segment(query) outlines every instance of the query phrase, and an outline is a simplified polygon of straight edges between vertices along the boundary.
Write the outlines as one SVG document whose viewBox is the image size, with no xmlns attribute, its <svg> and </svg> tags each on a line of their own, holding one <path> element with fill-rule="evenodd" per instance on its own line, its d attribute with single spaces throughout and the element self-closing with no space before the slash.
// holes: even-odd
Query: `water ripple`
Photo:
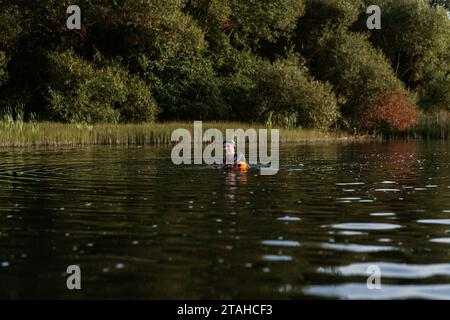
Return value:
<svg viewBox="0 0 450 320">
<path fill-rule="evenodd" d="M 371 245 L 351 244 L 347 244 L 329 243 L 325 243 L 320 246 L 325 249 L 329 249 L 339 251 L 346 251 L 360 253 L 380 252 L 385 251 L 394 251 L 399 249 L 400 248 L 389 246 L 377 246 Z"/>
<path fill-rule="evenodd" d="M 403 299 L 407 298 L 414 299 L 447 299 L 450 295 L 450 284 L 420 285 L 390 285 L 382 284 L 381 289 L 376 290 L 372 290 L 368 288 L 366 283 L 362 284 L 358 283 L 347 283 L 349 284 L 335 285 L 310 286 L 303 289 L 304 294 L 331 298 L 352 299 Z"/>
<path fill-rule="evenodd" d="M 332 274 L 337 273 L 344 276 L 362 276 L 366 277 L 368 273 L 367 270 L 372 266 L 376 266 L 380 268 L 382 278 L 409 279 L 421 279 L 438 276 L 450 276 L 450 264 L 446 263 L 436 264 L 426 264 L 418 265 L 399 263 L 377 262 L 368 262 L 366 263 L 356 263 L 344 266 L 329 268 L 321 268 L 320 272 L 328 273 Z"/>
<path fill-rule="evenodd" d="M 435 224 L 446 225 L 450 225 L 450 219 L 421 219 L 416 221 L 419 223 L 426 224 Z"/>
<path fill-rule="evenodd" d="M 291 256 L 283 255 L 263 255 L 262 258 L 262 260 L 269 261 L 291 261 L 292 259 L 292 257 Z"/>
<path fill-rule="evenodd" d="M 262 244 L 270 246 L 274 246 L 289 247 L 300 247 L 301 245 L 298 241 L 280 240 L 266 240 L 262 241 Z"/>
<path fill-rule="evenodd" d="M 335 224 L 331 225 L 331 227 L 336 229 L 357 230 L 389 230 L 401 228 L 401 226 L 396 224 L 386 223 L 341 223 L 339 224 Z"/>
</svg>

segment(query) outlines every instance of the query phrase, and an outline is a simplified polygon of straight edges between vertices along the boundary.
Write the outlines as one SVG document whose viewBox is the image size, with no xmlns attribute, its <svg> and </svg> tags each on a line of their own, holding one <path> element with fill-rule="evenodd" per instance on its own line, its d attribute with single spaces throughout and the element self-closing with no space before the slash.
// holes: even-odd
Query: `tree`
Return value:
<svg viewBox="0 0 450 320">
<path fill-rule="evenodd" d="M 94 1 L 80 0 L 76 2 L 82 9 L 82 29 L 78 31 L 71 31 L 66 28 L 66 8 L 74 1 L 64 0 L 48 0 L 19 2 L 0 0 L 0 26 L 2 30 L 0 37 L 0 47 L 12 53 L 8 66 L 10 80 L 0 93 L 10 104 L 21 103 L 27 104 L 26 110 L 52 117 L 46 112 L 50 109 L 45 107 L 49 100 L 47 97 L 48 91 L 44 84 L 49 82 L 47 69 L 48 53 L 54 51 L 72 51 L 89 63 L 95 63 L 97 53 L 117 61 L 132 74 L 144 75 L 140 67 L 139 60 L 143 54 L 160 65 L 167 65 L 168 61 L 176 61 L 181 57 L 186 60 L 202 51 L 206 47 L 202 31 L 191 18 L 183 12 L 184 0 L 128 0 L 110 1 L 104 0 Z"/>
<path fill-rule="evenodd" d="M 359 127 L 359 118 L 360 110 L 370 108 L 369 101 L 374 97 L 385 91 L 399 91 L 404 93 L 409 96 L 405 91 L 404 86 L 401 81 L 397 79 L 388 61 L 382 52 L 373 48 L 367 39 L 366 35 L 347 31 L 343 31 L 335 34 L 329 34 L 324 41 L 322 48 L 314 57 L 314 61 L 310 63 L 312 73 L 320 80 L 330 82 L 333 86 L 334 91 L 339 98 L 341 107 L 341 112 L 344 117 L 344 125 L 351 129 Z"/>
<path fill-rule="evenodd" d="M 316 56 L 320 52 L 326 49 L 326 42 L 329 37 L 348 31 L 351 26 L 357 21 L 359 15 L 363 10 L 363 2 L 359 0 L 306 0 L 306 11 L 303 17 L 299 19 L 295 32 L 295 36 L 294 40 L 296 49 L 302 53 L 310 64 L 313 64 Z"/>
<path fill-rule="evenodd" d="M 264 51 L 264 47 L 278 42 L 282 39 L 291 37 L 293 29 L 295 28 L 298 18 L 304 13 L 304 0 L 269 0 L 257 1 L 253 0 L 249 1 L 235 0 L 188 0 L 187 10 L 198 22 L 201 27 L 206 31 L 208 40 L 213 46 L 213 51 L 215 46 L 221 46 L 225 42 L 229 41 L 235 48 L 242 49 L 250 49 L 257 53 L 270 54 Z"/>
<path fill-rule="evenodd" d="M 450 58 L 450 21 L 445 10 L 441 8 L 430 7 L 426 1 L 422 0 L 378 0 L 369 2 L 380 6 L 382 11 L 382 29 L 370 33 L 370 40 L 373 45 L 381 49 L 390 60 L 396 74 L 410 89 L 415 89 L 421 86 L 427 81 L 427 74 L 433 69 L 438 70 L 448 65 Z"/>
<path fill-rule="evenodd" d="M 7 60 L 4 52 L 0 51 L 0 86 L 5 83 L 8 79 L 8 74 L 5 69 Z"/>
<path fill-rule="evenodd" d="M 2 0 L 0 0 L 0 50 L 9 51 L 9 52 L 14 51 L 17 47 L 17 43 L 21 34 L 23 30 L 22 21 L 20 17 L 21 13 L 18 6 L 13 4 L 9 4 Z"/>
<path fill-rule="evenodd" d="M 443 110 L 450 111 L 450 72 L 448 72 L 449 68 L 447 68 L 447 71 L 443 70 L 433 71 L 427 76 L 427 81 L 418 89 L 419 97 L 419 104 L 424 110 L 429 111 L 436 111 Z"/>
<path fill-rule="evenodd" d="M 0 86 L 5 83 L 8 79 L 8 75 L 5 69 L 6 65 L 7 62 L 6 57 L 4 52 L 0 51 Z"/>
<path fill-rule="evenodd" d="M 202 119 L 207 120 L 269 121 L 296 126 L 325 128 L 337 122 L 350 130 L 361 127 L 361 116 L 373 109 L 375 99 L 388 92 L 399 92 L 408 104 L 417 102 L 424 110 L 449 109 L 450 25 L 444 1 L 410 0 L 104 0 L 51 0 L 29 1 L 0 0 L 0 107 L 17 104 L 24 105 L 25 113 L 35 112 L 41 119 L 90 122 L 107 121 L 180 120 Z M 382 10 L 382 29 L 368 31 L 366 25 L 368 4 L 378 4 Z M 81 30 L 68 30 L 66 26 L 66 8 L 72 4 L 80 5 L 82 12 Z"/>
</svg>

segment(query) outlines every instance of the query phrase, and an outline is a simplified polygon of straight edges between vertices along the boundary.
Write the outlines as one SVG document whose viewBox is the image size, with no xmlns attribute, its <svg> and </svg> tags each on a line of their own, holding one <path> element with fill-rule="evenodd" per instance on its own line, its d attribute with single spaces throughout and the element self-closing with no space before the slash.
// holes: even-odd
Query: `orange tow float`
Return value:
<svg viewBox="0 0 450 320">
<path fill-rule="evenodd" d="M 241 171 L 246 171 L 251 168 L 250 167 L 248 163 L 244 161 L 240 161 L 238 162 L 233 166 L 237 169 Z"/>
</svg>

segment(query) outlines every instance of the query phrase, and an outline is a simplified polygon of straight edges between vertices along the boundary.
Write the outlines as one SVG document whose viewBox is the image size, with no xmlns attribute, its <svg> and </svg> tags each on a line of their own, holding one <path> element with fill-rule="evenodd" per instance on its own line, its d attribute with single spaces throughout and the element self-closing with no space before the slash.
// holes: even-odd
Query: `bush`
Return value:
<svg viewBox="0 0 450 320">
<path fill-rule="evenodd" d="M 99 68 L 80 58 L 70 51 L 64 52 L 54 52 L 49 55 L 50 63 L 50 81 L 48 89 L 48 101 L 50 110 L 56 119 L 61 121 L 90 123 L 103 122 L 132 122 L 153 121 L 157 113 L 157 107 L 151 95 L 150 90 L 142 80 L 135 76 L 131 75 L 118 64 L 113 62 L 104 62 Z"/>
<path fill-rule="evenodd" d="M 353 107 L 357 107 L 365 101 L 386 90 L 394 91 L 403 89 L 403 85 L 401 81 L 397 79 L 389 63 L 381 51 L 374 49 L 367 40 L 365 35 L 354 33 L 343 33 L 332 37 L 328 43 L 328 51 L 324 63 L 322 72 L 324 79 L 333 83 L 336 87 L 337 91 L 348 99 L 348 103 Z M 328 72 L 324 71 L 328 68 Z"/>
<path fill-rule="evenodd" d="M 165 60 L 153 60 L 142 54 L 140 61 L 141 66 L 146 81 L 152 89 L 152 93 L 161 109 L 160 120 L 200 120 L 223 119 L 227 116 L 226 108 L 221 97 L 220 86 L 220 80 L 217 76 L 209 59 L 202 57 L 194 56 L 189 59 L 182 57 L 175 57 Z"/>
<path fill-rule="evenodd" d="M 373 100 L 368 109 L 362 110 L 361 119 L 361 124 L 362 130 L 366 131 L 404 131 L 414 126 L 417 120 L 417 114 L 415 105 L 407 101 L 402 92 L 392 92 L 388 91 L 379 95 Z"/>
<path fill-rule="evenodd" d="M 253 93 L 256 86 L 256 71 L 262 63 L 262 59 L 248 50 L 244 51 L 240 51 L 228 45 L 220 54 L 215 56 L 215 68 L 220 78 L 220 91 L 225 107 L 227 120 L 242 121 L 254 121 L 258 120 L 259 109 L 255 101 Z"/>
<path fill-rule="evenodd" d="M 283 122 L 290 122 L 289 118 L 295 121 L 294 126 L 299 126 L 311 128 L 328 129 L 338 117 L 337 102 L 329 84 L 319 82 L 308 75 L 306 69 L 292 60 L 286 61 L 277 61 L 272 64 L 264 62 L 256 73 L 256 85 L 253 93 L 255 102 L 259 109 L 259 115 L 260 119 L 265 120 L 268 116 L 277 118 L 281 118 Z"/>
</svg>

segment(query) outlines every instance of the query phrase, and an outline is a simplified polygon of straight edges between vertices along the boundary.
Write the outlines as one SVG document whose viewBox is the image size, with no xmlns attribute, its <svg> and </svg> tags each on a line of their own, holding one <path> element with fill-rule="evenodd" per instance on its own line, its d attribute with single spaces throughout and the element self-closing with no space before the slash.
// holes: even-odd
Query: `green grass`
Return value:
<svg viewBox="0 0 450 320">
<path fill-rule="evenodd" d="M 170 143 L 172 131 L 178 128 L 188 128 L 193 138 L 193 122 L 146 123 L 142 124 L 105 124 L 85 125 L 30 121 L 25 123 L 22 119 L 11 119 L 0 119 L 0 147 L 54 146 L 70 146 L 98 144 L 103 145 L 123 145 L 166 144 Z M 302 142 L 306 143 L 315 142 L 352 141 L 362 139 L 371 139 L 371 137 L 357 137 L 338 132 L 326 132 L 314 130 L 288 129 L 280 129 L 280 142 Z M 209 128 L 216 128 L 222 131 L 225 138 L 225 130 L 241 128 L 245 130 L 251 128 L 257 129 L 266 128 L 260 124 L 228 122 L 203 122 L 203 132 Z"/>
</svg>

